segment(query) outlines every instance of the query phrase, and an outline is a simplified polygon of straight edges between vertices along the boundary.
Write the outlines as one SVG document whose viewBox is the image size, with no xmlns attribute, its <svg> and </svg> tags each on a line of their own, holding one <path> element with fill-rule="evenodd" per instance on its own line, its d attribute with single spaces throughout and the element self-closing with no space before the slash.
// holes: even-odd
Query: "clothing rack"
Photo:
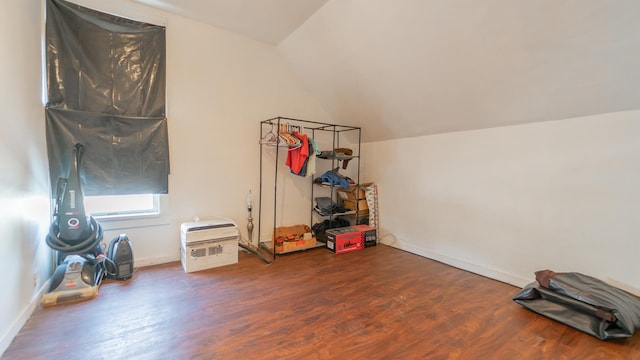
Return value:
<svg viewBox="0 0 640 360">
<path fill-rule="evenodd" d="M 272 254 L 274 261 L 278 254 L 274 237 L 272 235 L 271 246 L 261 240 L 263 222 L 266 226 L 268 222 L 263 216 L 263 199 L 266 195 L 263 185 L 264 167 L 264 155 L 265 147 L 275 147 L 274 187 L 273 192 L 273 216 L 271 226 L 274 235 L 278 222 L 278 199 L 280 195 L 278 187 L 278 161 L 281 148 L 286 147 L 288 152 L 296 147 L 281 137 L 281 131 L 275 134 L 274 129 L 283 129 L 291 134 L 295 131 L 300 133 L 304 132 L 310 138 L 315 140 L 317 136 L 321 134 L 331 136 L 330 144 L 324 146 L 330 146 L 332 150 L 340 147 L 340 141 L 344 135 L 357 133 L 357 151 L 355 148 L 353 154 L 348 160 L 355 159 L 356 175 L 354 180 L 356 184 L 360 184 L 360 163 L 359 159 L 361 140 L 361 127 L 284 117 L 279 116 L 269 119 L 260 122 L 261 137 L 260 142 L 260 180 L 258 214 L 258 246 Z M 309 226 L 313 225 L 313 218 L 314 180 L 316 176 L 312 175 L 311 180 Z M 335 168 L 342 159 L 333 157 L 328 159 L 331 163 L 331 169 Z M 332 185 L 330 191 L 330 196 L 333 200 L 335 193 Z M 324 246 L 323 242 L 317 246 Z"/>
</svg>

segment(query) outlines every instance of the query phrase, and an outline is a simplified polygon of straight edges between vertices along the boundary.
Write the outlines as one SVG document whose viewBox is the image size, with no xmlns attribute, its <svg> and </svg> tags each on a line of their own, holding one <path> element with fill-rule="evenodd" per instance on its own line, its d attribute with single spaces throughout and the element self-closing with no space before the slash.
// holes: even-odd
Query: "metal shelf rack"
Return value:
<svg viewBox="0 0 640 360">
<path fill-rule="evenodd" d="M 347 157 L 343 156 L 324 157 L 325 161 L 331 161 L 331 169 L 335 169 L 343 160 L 351 160 L 356 163 L 355 177 L 354 181 L 356 185 L 360 183 L 360 167 L 361 127 L 336 124 L 277 116 L 260 122 L 261 142 L 260 151 L 260 180 L 258 214 L 258 246 L 270 253 L 275 261 L 276 255 L 297 251 L 306 250 L 311 248 L 325 246 L 324 242 L 317 243 L 317 245 L 312 247 L 290 251 L 276 251 L 275 237 L 271 236 L 271 240 L 266 242 L 261 241 L 262 228 L 263 224 L 268 225 L 268 220 L 263 218 L 263 199 L 268 195 L 263 183 L 265 147 L 275 147 L 273 202 L 273 217 L 271 222 L 272 234 L 275 234 L 278 221 L 278 200 L 280 195 L 278 187 L 278 160 L 280 151 L 288 151 L 288 144 L 282 144 L 279 139 L 272 141 L 262 141 L 273 129 L 281 129 L 281 126 L 291 125 L 296 126 L 310 138 L 315 139 L 320 135 L 330 136 L 330 142 L 322 145 L 331 147 L 331 151 L 340 147 L 341 140 L 346 135 L 357 137 L 357 146 L 354 139 L 353 146 L 357 148 L 353 150 L 353 155 Z M 309 203 L 310 201 L 309 228 L 313 223 L 314 213 L 313 209 L 314 185 L 315 175 L 312 175 L 310 183 L 311 189 Z M 334 199 L 336 194 L 334 189 L 335 185 L 329 187 L 330 198 Z M 338 215 L 350 215 L 346 213 L 328 216 L 330 222 Z"/>
</svg>

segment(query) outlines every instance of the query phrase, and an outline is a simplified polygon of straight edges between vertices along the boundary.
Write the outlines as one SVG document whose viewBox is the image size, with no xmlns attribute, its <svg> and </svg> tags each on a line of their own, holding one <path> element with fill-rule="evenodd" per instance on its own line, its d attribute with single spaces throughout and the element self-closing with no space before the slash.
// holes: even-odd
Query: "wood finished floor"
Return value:
<svg viewBox="0 0 640 360">
<path fill-rule="evenodd" d="M 131 280 L 125 282 L 109 281 L 102 284 L 99 297 L 88 301 L 36 310 L 1 359 L 415 359 L 640 359 L 640 333 L 629 339 L 605 342 L 524 309 L 510 300 L 520 289 L 389 247 L 381 245 L 356 252 L 338 255 L 319 249 L 282 256 L 270 265 L 247 253 L 241 253 L 239 263 L 186 275 L 178 262 L 138 269 Z"/>
</svg>

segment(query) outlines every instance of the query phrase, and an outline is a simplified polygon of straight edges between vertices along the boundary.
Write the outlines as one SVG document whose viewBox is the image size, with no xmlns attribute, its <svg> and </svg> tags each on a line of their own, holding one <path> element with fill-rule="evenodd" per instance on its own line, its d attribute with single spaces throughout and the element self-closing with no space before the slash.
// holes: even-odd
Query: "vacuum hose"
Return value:
<svg viewBox="0 0 640 360">
<path fill-rule="evenodd" d="M 85 254 L 90 252 L 98 246 L 103 236 L 103 229 L 100 223 L 99 223 L 91 216 L 89 216 L 90 223 L 92 232 L 90 236 L 84 240 L 76 244 L 70 243 L 59 237 L 59 221 L 53 221 L 50 227 L 49 232 L 46 237 L 46 242 L 49 247 L 57 251 L 67 254 Z"/>
</svg>

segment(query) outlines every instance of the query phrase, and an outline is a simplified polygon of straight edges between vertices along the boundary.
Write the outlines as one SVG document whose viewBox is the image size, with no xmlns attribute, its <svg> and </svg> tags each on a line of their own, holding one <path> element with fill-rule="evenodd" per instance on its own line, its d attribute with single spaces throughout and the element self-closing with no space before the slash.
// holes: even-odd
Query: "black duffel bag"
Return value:
<svg viewBox="0 0 640 360">
<path fill-rule="evenodd" d="M 334 228 L 346 227 L 350 225 L 349 221 L 339 217 L 331 220 L 325 220 L 321 222 L 317 223 L 312 226 L 312 231 L 318 241 L 327 243 L 327 239 L 326 230 Z"/>
<path fill-rule="evenodd" d="M 558 273 L 548 270 L 535 272 L 537 281 L 524 287 L 513 299 L 517 303 L 530 310 L 596 337 L 602 340 L 632 337 L 640 327 L 640 299 L 632 295 L 593 277 L 579 273 Z"/>
</svg>

